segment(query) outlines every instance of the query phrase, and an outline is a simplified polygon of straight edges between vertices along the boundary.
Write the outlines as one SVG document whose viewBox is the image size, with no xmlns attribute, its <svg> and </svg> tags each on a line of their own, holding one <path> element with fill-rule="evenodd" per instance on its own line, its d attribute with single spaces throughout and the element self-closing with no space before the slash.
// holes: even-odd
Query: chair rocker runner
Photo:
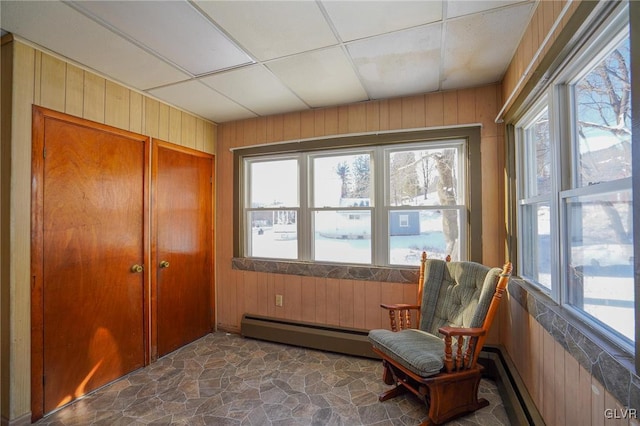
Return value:
<svg viewBox="0 0 640 426">
<path fill-rule="evenodd" d="M 389 311 L 391 330 L 382 329 L 369 331 L 369 337 L 373 350 L 383 358 L 383 382 L 396 386 L 379 396 L 379 400 L 384 401 L 409 391 L 425 401 L 428 411 L 428 418 L 422 425 L 440 424 L 488 405 L 488 401 L 477 396 L 483 368 L 477 361 L 511 273 L 511 265 L 508 261 L 502 269 L 489 267 L 473 262 L 451 262 L 427 258 L 423 252 L 421 262 L 418 287 L 418 305 L 399 304 L 391 305 L 382 303 L 381 307 Z M 418 328 L 412 328 L 412 311 Z"/>
</svg>

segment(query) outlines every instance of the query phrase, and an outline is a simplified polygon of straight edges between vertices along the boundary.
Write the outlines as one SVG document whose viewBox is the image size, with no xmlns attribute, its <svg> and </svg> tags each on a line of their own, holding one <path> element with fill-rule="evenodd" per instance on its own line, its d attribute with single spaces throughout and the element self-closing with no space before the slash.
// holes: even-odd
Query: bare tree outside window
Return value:
<svg viewBox="0 0 640 426">
<path fill-rule="evenodd" d="M 351 197 L 356 198 L 366 198 L 370 197 L 371 186 L 370 177 L 371 172 L 370 167 L 370 157 L 367 155 L 358 155 L 354 160 L 352 165 L 353 185 L 353 192 Z"/>
<path fill-rule="evenodd" d="M 577 130 L 579 138 L 579 147 L 578 186 L 585 186 L 630 177 L 632 171 L 631 158 L 631 79 L 629 66 L 630 56 L 630 42 L 628 37 L 577 83 L 575 89 L 575 97 L 577 105 Z M 631 226 L 620 218 L 619 208 L 610 203 L 602 203 L 602 207 L 620 243 L 629 243 L 631 236 Z"/>
<path fill-rule="evenodd" d="M 418 193 L 420 187 L 418 181 L 418 177 L 416 169 L 416 159 L 413 151 L 404 151 L 395 153 L 391 157 L 390 166 L 390 178 L 391 200 L 394 205 L 410 205 L 414 204 L 414 199 Z"/>
<path fill-rule="evenodd" d="M 457 204 L 457 193 L 456 191 L 457 185 L 454 168 L 456 158 L 456 151 L 452 149 L 445 149 L 442 154 L 435 154 L 432 156 L 436 162 L 436 169 L 439 175 L 438 188 L 438 196 L 440 200 L 440 204 L 444 206 Z M 447 246 L 447 254 L 452 252 L 459 238 L 458 217 L 457 212 L 453 210 L 444 210 L 442 218 L 443 224 L 443 230 Z"/>
<path fill-rule="evenodd" d="M 614 180 L 631 176 L 631 79 L 629 66 L 630 54 L 630 45 L 628 37 L 593 69 L 576 83 L 575 90 L 577 117 L 577 129 L 579 140 L 579 156 L 578 185 L 585 186 L 604 181 Z"/>
<path fill-rule="evenodd" d="M 346 199 L 349 195 L 349 186 L 350 182 L 349 175 L 350 169 L 348 164 L 345 160 L 336 166 L 335 170 L 341 181 L 341 197 Z"/>
</svg>

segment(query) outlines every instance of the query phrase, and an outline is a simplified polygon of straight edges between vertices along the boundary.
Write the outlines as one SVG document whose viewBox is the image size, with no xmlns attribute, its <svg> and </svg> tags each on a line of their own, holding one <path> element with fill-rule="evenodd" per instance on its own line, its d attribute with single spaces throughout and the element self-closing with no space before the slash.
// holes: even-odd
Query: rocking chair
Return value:
<svg viewBox="0 0 640 426">
<path fill-rule="evenodd" d="M 373 350 L 383 358 L 383 382 L 395 387 L 379 396 L 379 400 L 384 401 L 409 391 L 425 401 L 428 410 L 428 418 L 421 425 L 437 425 L 487 406 L 489 401 L 477 396 L 483 368 L 477 361 L 511 273 L 511 263 L 506 263 L 503 268 L 490 268 L 474 262 L 447 262 L 440 260 L 426 259 L 426 253 L 422 253 L 418 290 L 419 305 L 397 304 L 380 306 L 390 311 L 391 329 L 370 330 L 369 336 Z M 414 316 L 418 329 L 412 328 L 412 312 L 417 312 Z"/>
</svg>

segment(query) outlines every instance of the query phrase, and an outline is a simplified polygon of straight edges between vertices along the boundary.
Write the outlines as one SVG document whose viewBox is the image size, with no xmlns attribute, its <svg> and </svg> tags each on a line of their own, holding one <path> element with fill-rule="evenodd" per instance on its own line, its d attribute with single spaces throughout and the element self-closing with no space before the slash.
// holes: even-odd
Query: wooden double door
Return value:
<svg viewBox="0 0 640 426">
<path fill-rule="evenodd" d="M 209 332 L 212 324 L 213 243 L 212 214 L 213 156 L 148 139 L 144 136 L 76 118 L 34 106 L 33 123 L 32 201 L 32 416 L 34 420 L 67 403 L 153 361 L 157 358 Z"/>
</svg>

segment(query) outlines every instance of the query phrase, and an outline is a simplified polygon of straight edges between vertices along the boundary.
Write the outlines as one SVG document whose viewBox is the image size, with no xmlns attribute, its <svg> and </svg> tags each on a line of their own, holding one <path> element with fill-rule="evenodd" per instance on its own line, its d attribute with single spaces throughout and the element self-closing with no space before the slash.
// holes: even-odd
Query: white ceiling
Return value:
<svg viewBox="0 0 640 426">
<path fill-rule="evenodd" d="M 362 101 L 476 86 L 500 81 L 514 53 L 535 5 L 535 0 L 420 0 L 401 1 L 359 0 L 233 1 L 229 0 L 115 1 L 0 1 L 0 25 L 2 29 L 92 69 L 110 78 L 214 122 L 220 122 Z"/>
</svg>

